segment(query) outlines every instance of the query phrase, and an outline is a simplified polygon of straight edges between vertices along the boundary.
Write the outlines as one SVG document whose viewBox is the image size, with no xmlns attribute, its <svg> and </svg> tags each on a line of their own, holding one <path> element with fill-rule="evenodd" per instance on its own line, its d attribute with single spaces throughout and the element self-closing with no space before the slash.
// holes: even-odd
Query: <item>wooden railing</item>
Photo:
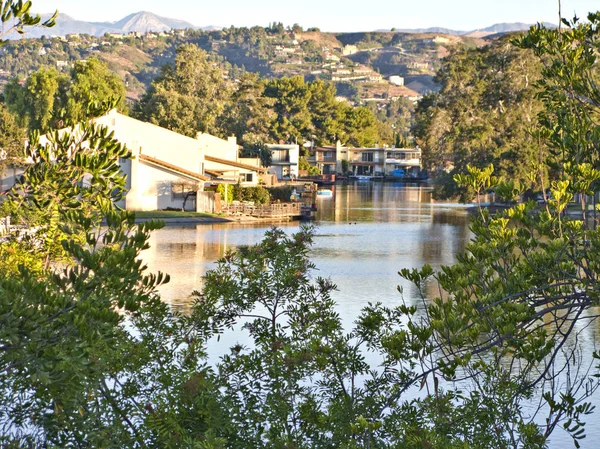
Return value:
<svg viewBox="0 0 600 449">
<path fill-rule="evenodd" d="M 223 211 L 229 215 L 244 215 L 262 218 L 269 217 L 277 218 L 292 217 L 297 217 L 302 215 L 302 203 L 275 203 L 268 205 L 255 205 L 249 202 L 235 203 L 235 202 L 225 207 Z"/>
</svg>

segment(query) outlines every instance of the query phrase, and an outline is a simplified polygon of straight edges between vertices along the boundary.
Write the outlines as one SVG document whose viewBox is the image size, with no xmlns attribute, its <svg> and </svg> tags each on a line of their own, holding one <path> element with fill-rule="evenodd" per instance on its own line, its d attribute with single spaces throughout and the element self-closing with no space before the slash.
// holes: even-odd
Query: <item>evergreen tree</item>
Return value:
<svg viewBox="0 0 600 449">
<path fill-rule="evenodd" d="M 154 80 L 147 92 L 136 105 L 133 111 L 133 115 L 138 118 L 191 137 L 195 137 L 198 132 L 205 132 L 215 134 L 219 133 L 217 118 L 222 114 L 229 99 L 231 90 L 229 83 L 224 77 L 223 72 L 212 62 L 208 58 L 206 52 L 191 44 L 185 44 L 178 48 L 174 63 L 163 66 L 161 75 Z"/>
<path fill-rule="evenodd" d="M 457 189 L 452 179 L 454 174 L 466 172 L 466 165 L 470 163 L 481 168 L 493 163 L 498 174 L 532 186 L 527 176 L 531 169 L 543 162 L 540 158 L 541 142 L 528 132 L 537 126 L 541 103 L 536 97 L 535 81 L 540 77 L 541 65 L 531 51 L 524 51 L 512 46 L 507 38 L 502 38 L 486 47 L 468 50 L 457 50 L 445 59 L 436 79 L 443 86 L 439 92 L 424 97 L 418 105 L 414 130 L 417 142 L 423 151 L 423 163 L 436 182 L 438 195 L 445 198 L 460 195 L 465 200 L 472 199 L 473 192 Z"/>
</svg>

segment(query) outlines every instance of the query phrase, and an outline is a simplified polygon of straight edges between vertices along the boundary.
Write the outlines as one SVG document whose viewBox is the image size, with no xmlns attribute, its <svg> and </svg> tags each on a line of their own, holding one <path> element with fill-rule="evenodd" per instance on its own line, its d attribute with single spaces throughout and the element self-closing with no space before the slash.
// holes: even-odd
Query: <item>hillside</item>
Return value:
<svg viewBox="0 0 600 449">
<path fill-rule="evenodd" d="M 163 18 L 149 13 L 140 12 L 112 24 L 96 24 L 96 29 L 110 33 L 99 37 L 83 33 L 71 33 L 67 37 L 33 38 L 10 42 L 0 50 L 0 84 L 12 77 L 23 77 L 42 66 L 52 66 L 63 71 L 69 70 L 74 62 L 95 56 L 107 62 L 112 70 L 120 75 L 127 87 L 127 95 L 130 100 L 136 100 L 159 73 L 162 65 L 173 61 L 176 49 L 183 43 L 194 43 L 204 50 L 235 80 L 245 71 L 258 72 L 263 76 L 274 77 L 300 75 L 307 79 L 324 79 L 336 83 L 340 94 L 357 104 L 376 97 L 382 100 L 399 96 L 415 99 L 414 90 L 419 96 L 438 88 L 432 79 L 440 65 L 441 58 L 447 56 L 453 48 L 483 46 L 487 41 L 474 37 L 425 33 L 374 32 L 352 33 L 327 33 L 312 29 L 305 31 L 300 28 L 285 29 L 282 24 L 274 24 L 270 27 L 234 28 L 208 31 L 171 29 L 187 23 Z M 393 76 L 404 80 L 408 89 L 395 89 L 405 95 L 390 93 L 388 78 Z M 79 25 L 77 21 L 63 15 L 59 24 L 52 32 Z M 374 84 L 381 84 L 375 88 L 367 87 Z"/>
</svg>

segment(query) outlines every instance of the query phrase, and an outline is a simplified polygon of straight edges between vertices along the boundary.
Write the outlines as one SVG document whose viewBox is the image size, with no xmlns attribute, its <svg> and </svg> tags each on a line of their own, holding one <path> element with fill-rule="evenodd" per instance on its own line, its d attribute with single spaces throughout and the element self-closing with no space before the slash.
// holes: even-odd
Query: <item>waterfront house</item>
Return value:
<svg viewBox="0 0 600 449">
<path fill-rule="evenodd" d="M 308 159 L 309 164 L 318 168 L 321 174 L 336 174 L 342 170 L 338 170 L 338 156 L 336 147 L 329 146 L 327 147 L 318 147 L 314 149 L 311 155 Z"/>
<path fill-rule="evenodd" d="M 378 176 L 383 175 L 385 171 L 386 153 L 386 148 L 381 148 L 377 146 L 373 148 L 348 148 L 346 154 L 350 171 L 356 176 Z"/>
<path fill-rule="evenodd" d="M 387 176 L 408 177 L 418 177 L 421 173 L 421 150 L 418 148 L 389 148 L 387 152 L 385 163 L 385 173 Z"/>
<path fill-rule="evenodd" d="M 294 178 L 298 176 L 299 152 L 299 145 L 295 144 L 269 144 L 265 146 L 271 151 L 272 159 L 271 164 L 268 168 L 268 172 L 276 175 L 278 179 Z"/>
<path fill-rule="evenodd" d="M 121 167 L 127 178 L 127 193 L 124 203 L 120 205 L 128 210 L 160 210 L 170 208 L 181 209 L 185 196 L 191 191 L 201 191 L 209 178 L 204 175 L 204 153 L 199 142 L 195 139 L 182 135 L 164 128 L 129 117 L 112 110 L 107 114 L 94 120 L 96 124 L 103 125 L 113 132 L 116 139 L 125 144 L 133 158 L 120 161 Z M 194 211 L 196 206 L 194 201 L 186 201 L 186 208 Z"/>
<path fill-rule="evenodd" d="M 234 137 L 225 140 L 206 134 L 199 134 L 196 139 L 182 135 L 164 128 L 129 117 L 112 110 L 104 116 L 94 119 L 94 123 L 106 126 L 121 143 L 125 144 L 133 158 L 121 160 L 120 165 L 127 178 L 126 187 L 128 192 L 120 206 L 128 210 L 160 210 L 169 208 L 182 209 L 186 196 L 192 199 L 185 202 L 187 210 L 196 210 L 196 202 L 193 193 L 202 191 L 205 184 L 233 183 L 247 186 L 258 184 L 259 175 L 266 172 L 255 159 L 246 160 L 238 157 L 238 147 Z M 0 178 L 2 191 L 6 191 L 14 185 L 16 179 L 22 172 L 19 168 L 9 167 Z M 41 136 L 40 143 L 47 142 L 47 137 Z"/>
<path fill-rule="evenodd" d="M 256 186 L 260 181 L 260 176 L 268 171 L 261 167 L 259 158 L 243 158 L 239 157 L 239 152 L 240 148 L 233 136 L 226 139 L 222 139 L 206 133 L 198 133 L 196 138 L 205 156 L 205 174 L 209 176 L 219 183 L 237 184 L 238 183 L 243 186 Z"/>
<path fill-rule="evenodd" d="M 348 161 L 348 171 L 355 176 L 398 176 L 401 171 L 403 176 L 416 177 L 421 174 L 421 150 L 417 148 L 389 148 L 376 146 L 372 148 L 359 148 L 343 147 L 338 140 L 335 146 L 319 147 L 312 150 L 311 154 L 307 160 L 311 166 L 317 167 L 322 174 L 349 174 L 344 172 L 342 160 Z"/>
</svg>

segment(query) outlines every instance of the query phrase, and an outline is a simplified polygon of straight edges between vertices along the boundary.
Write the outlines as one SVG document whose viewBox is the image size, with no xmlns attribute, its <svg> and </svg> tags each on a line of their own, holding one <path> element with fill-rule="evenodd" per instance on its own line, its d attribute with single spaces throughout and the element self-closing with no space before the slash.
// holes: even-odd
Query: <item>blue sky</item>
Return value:
<svg viewBox="0 0 600 449">
<path fill-rule="evenodd" d="M 305 27 L 316 26 L 325 31 L 363 31 L 392 28 L 417 28 L 437 26 L 463 30 L 482 28 L 498 22 L 519 22 L 534 23 L 538 21 L 557 22 L 558 10 L 558 0 L 298 0 L 294 1 L 276 0 L 178 0 L 172 1 L 152 0 L 33 0 L 35 12 L 48 12 L 57 9 L 77 19 L 91 21 L 116 21 L 131 13 L 146 10 L 162 16 L 186 20 L 197 26 L 248 26 L 259 25 L 264 26 L 273 21 L 282 22 L 286 25 L 298 23 Z M 600 10 L 600 0 L 562 0 L 563 16 L 571 17 L 575 11 L 582 18 L 590 11 Z"/>
</svg>

